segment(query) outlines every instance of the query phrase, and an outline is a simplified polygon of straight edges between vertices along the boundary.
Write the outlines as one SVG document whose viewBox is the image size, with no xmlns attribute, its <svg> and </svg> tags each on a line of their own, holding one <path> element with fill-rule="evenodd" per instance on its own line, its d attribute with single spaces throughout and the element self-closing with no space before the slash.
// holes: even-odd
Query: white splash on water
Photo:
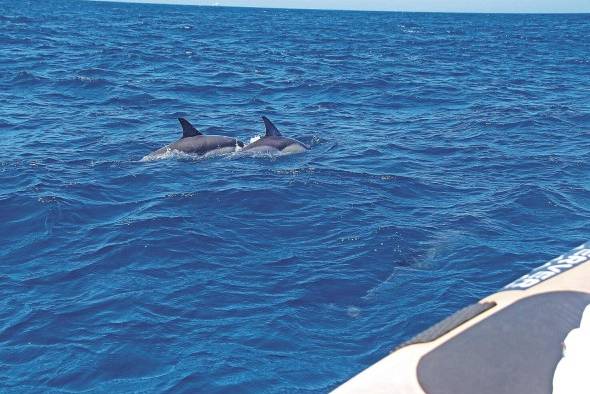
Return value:
<svg viewBox="0 0 590 394">
<path fill-rule="evenodd" d="M 261 138 L 261 135 L 256 135 L 252 137 L 251 137 L 249 141 L 249 144 L 251 144 L 257 141 Z"/>
<path fill-rule="evenodd" d="M 159 153 L 153 152 L 143 157 L 139 162 L 150 162 L 154 161 L 170 159 L 174 159 L 197 160 L 201 158 L 199 155 L 191 154 L 186 153 L 175 149 L 167 149 L 164 151 Z"/>
<path fill-rule="evenodd" d="M 168 148 L 164 151 L 160 152 L 153 152 L 143 157 L 139 162 L 148 162 L 171 159 L 183 160 L 198 161 L 209 158 L 216 157 L 230 157 L 240 152 L 243 148 L 236 143 L 235 147 L 227 147 L 213 150 L 201 155 L 194 153 L 188 153 L 173 149 Z"/>
</svg>

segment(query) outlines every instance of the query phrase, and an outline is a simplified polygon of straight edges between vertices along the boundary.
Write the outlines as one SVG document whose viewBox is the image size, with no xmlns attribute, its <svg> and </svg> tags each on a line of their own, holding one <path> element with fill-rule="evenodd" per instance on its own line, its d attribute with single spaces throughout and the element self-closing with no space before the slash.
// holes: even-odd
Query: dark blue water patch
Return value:
<svg viewBox="0 0 590 394">
<path fill-rule="evenodd" d="M 0 280 L 0 377 L 6 390 L 40 392 L 82 391 L 225 392 L 324 392 L 386 355 L 396 345 L 463 306 L 491 293 L 546 260 L 588 239 L 590 138 L 590 48 L 588 15 L 472 15 L 271 10 L 69 1 L 5 1 L 0 3 L 0 129 L 4 132 L 0 144 Z M 305 154 L 279 158 L 234 155 L 203 160 L 186 157 L 142 163 L 141 157 L 182 136 L 177 117 L 188 117 L 203 133 L 231 135 L 247 142 L 265 131 L 259 116 L 268 115 L 283 133 L 312 146 Z"/>
</svg>

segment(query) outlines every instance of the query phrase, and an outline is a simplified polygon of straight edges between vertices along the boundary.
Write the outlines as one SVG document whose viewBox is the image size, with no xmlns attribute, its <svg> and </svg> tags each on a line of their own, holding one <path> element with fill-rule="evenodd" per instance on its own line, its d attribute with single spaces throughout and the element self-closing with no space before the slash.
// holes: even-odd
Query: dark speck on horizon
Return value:
<svg viewBox="0 0 590 394">
<path fill-rule="evenodd" d="M 0 392 L 26 392 L 315 393 L 329 390 L 386 355 L 395 346 L 454 311 L 489 294 L 547 260 L 590 239 L 590 15 L 482 15 L 272 10 L 70 1 L 5 1 L 0 2 L 0 301 Z M 185 117 L 206 134 L 226 135 L 247 142 L 264 133 L 262 114 L 275 121 L 283 134 L 312 148 L 303 154 L 281 157 L 176 157 L 144 162 L 140 158 L 181 136 L 177 118 Z"/>
</svg>

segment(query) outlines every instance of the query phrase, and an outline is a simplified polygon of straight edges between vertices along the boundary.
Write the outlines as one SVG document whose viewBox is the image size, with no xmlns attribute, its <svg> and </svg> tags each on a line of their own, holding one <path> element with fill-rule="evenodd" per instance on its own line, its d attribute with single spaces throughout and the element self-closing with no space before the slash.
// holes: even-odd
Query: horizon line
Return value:
<svg viewBox="0 0 590 394">
<path fill-rule="evenodd" d="M 494 11 L 471 11 L 455 10 L 451 11 L 433 10 L 431 11 L 404 9 L 391 10 L 387 9 L 372 9 L 350 8 L 327 8 L 305 7 L 289 7 L 267 6 L 228 5 L 218 3 L 210 4 L 198 4 L 185 2 L 188 0 L 173 0 L 166 2 L 161 2 L 157 0 L 81 0 L 89 2 L 112 3 L 135 4 L 148 4 L 170 6 L 183 6 L 221 8 L 269 9 L 278 10 L 311 11 L 335 11 L 358 12 L 379 12 L 402 13 L 447 14 L 475 14 L 522 15 L 589 15 L 590 11 Z"/>
</svg>

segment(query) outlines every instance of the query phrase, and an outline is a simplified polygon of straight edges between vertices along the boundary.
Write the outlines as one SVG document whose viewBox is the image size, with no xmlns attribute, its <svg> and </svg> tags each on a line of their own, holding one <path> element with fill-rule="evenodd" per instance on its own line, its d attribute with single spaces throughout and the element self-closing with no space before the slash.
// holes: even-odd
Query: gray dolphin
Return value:
<svg viewBox="0 0 590 394">
<path fill-rule="evenodd" d="M 285 154 L 300 153 L 311 148 L 294 139 L 283 137 L 275 126 L 267 117 L 263 116 L 262 118 L 264 122 L 266 130 L 265 136 L 252 143 L 248 144 L 243 150 L 256 153 Z"/>
<path fill-rule="evenodd" d="M 229 153 L 234 152 L 240 148 L 244 147 L 244 143 L 237 139 L 232 137 L 215 135 L 204 135 L 200 132 L 184 118 L 179 118 L 183 131 L 183 136 L 177 141 L 155 151 L 145 157 L 152 157 L 173 151 L 178 151 L 189 154 L 196 154 L 204 156 Z"/>
</svg>

